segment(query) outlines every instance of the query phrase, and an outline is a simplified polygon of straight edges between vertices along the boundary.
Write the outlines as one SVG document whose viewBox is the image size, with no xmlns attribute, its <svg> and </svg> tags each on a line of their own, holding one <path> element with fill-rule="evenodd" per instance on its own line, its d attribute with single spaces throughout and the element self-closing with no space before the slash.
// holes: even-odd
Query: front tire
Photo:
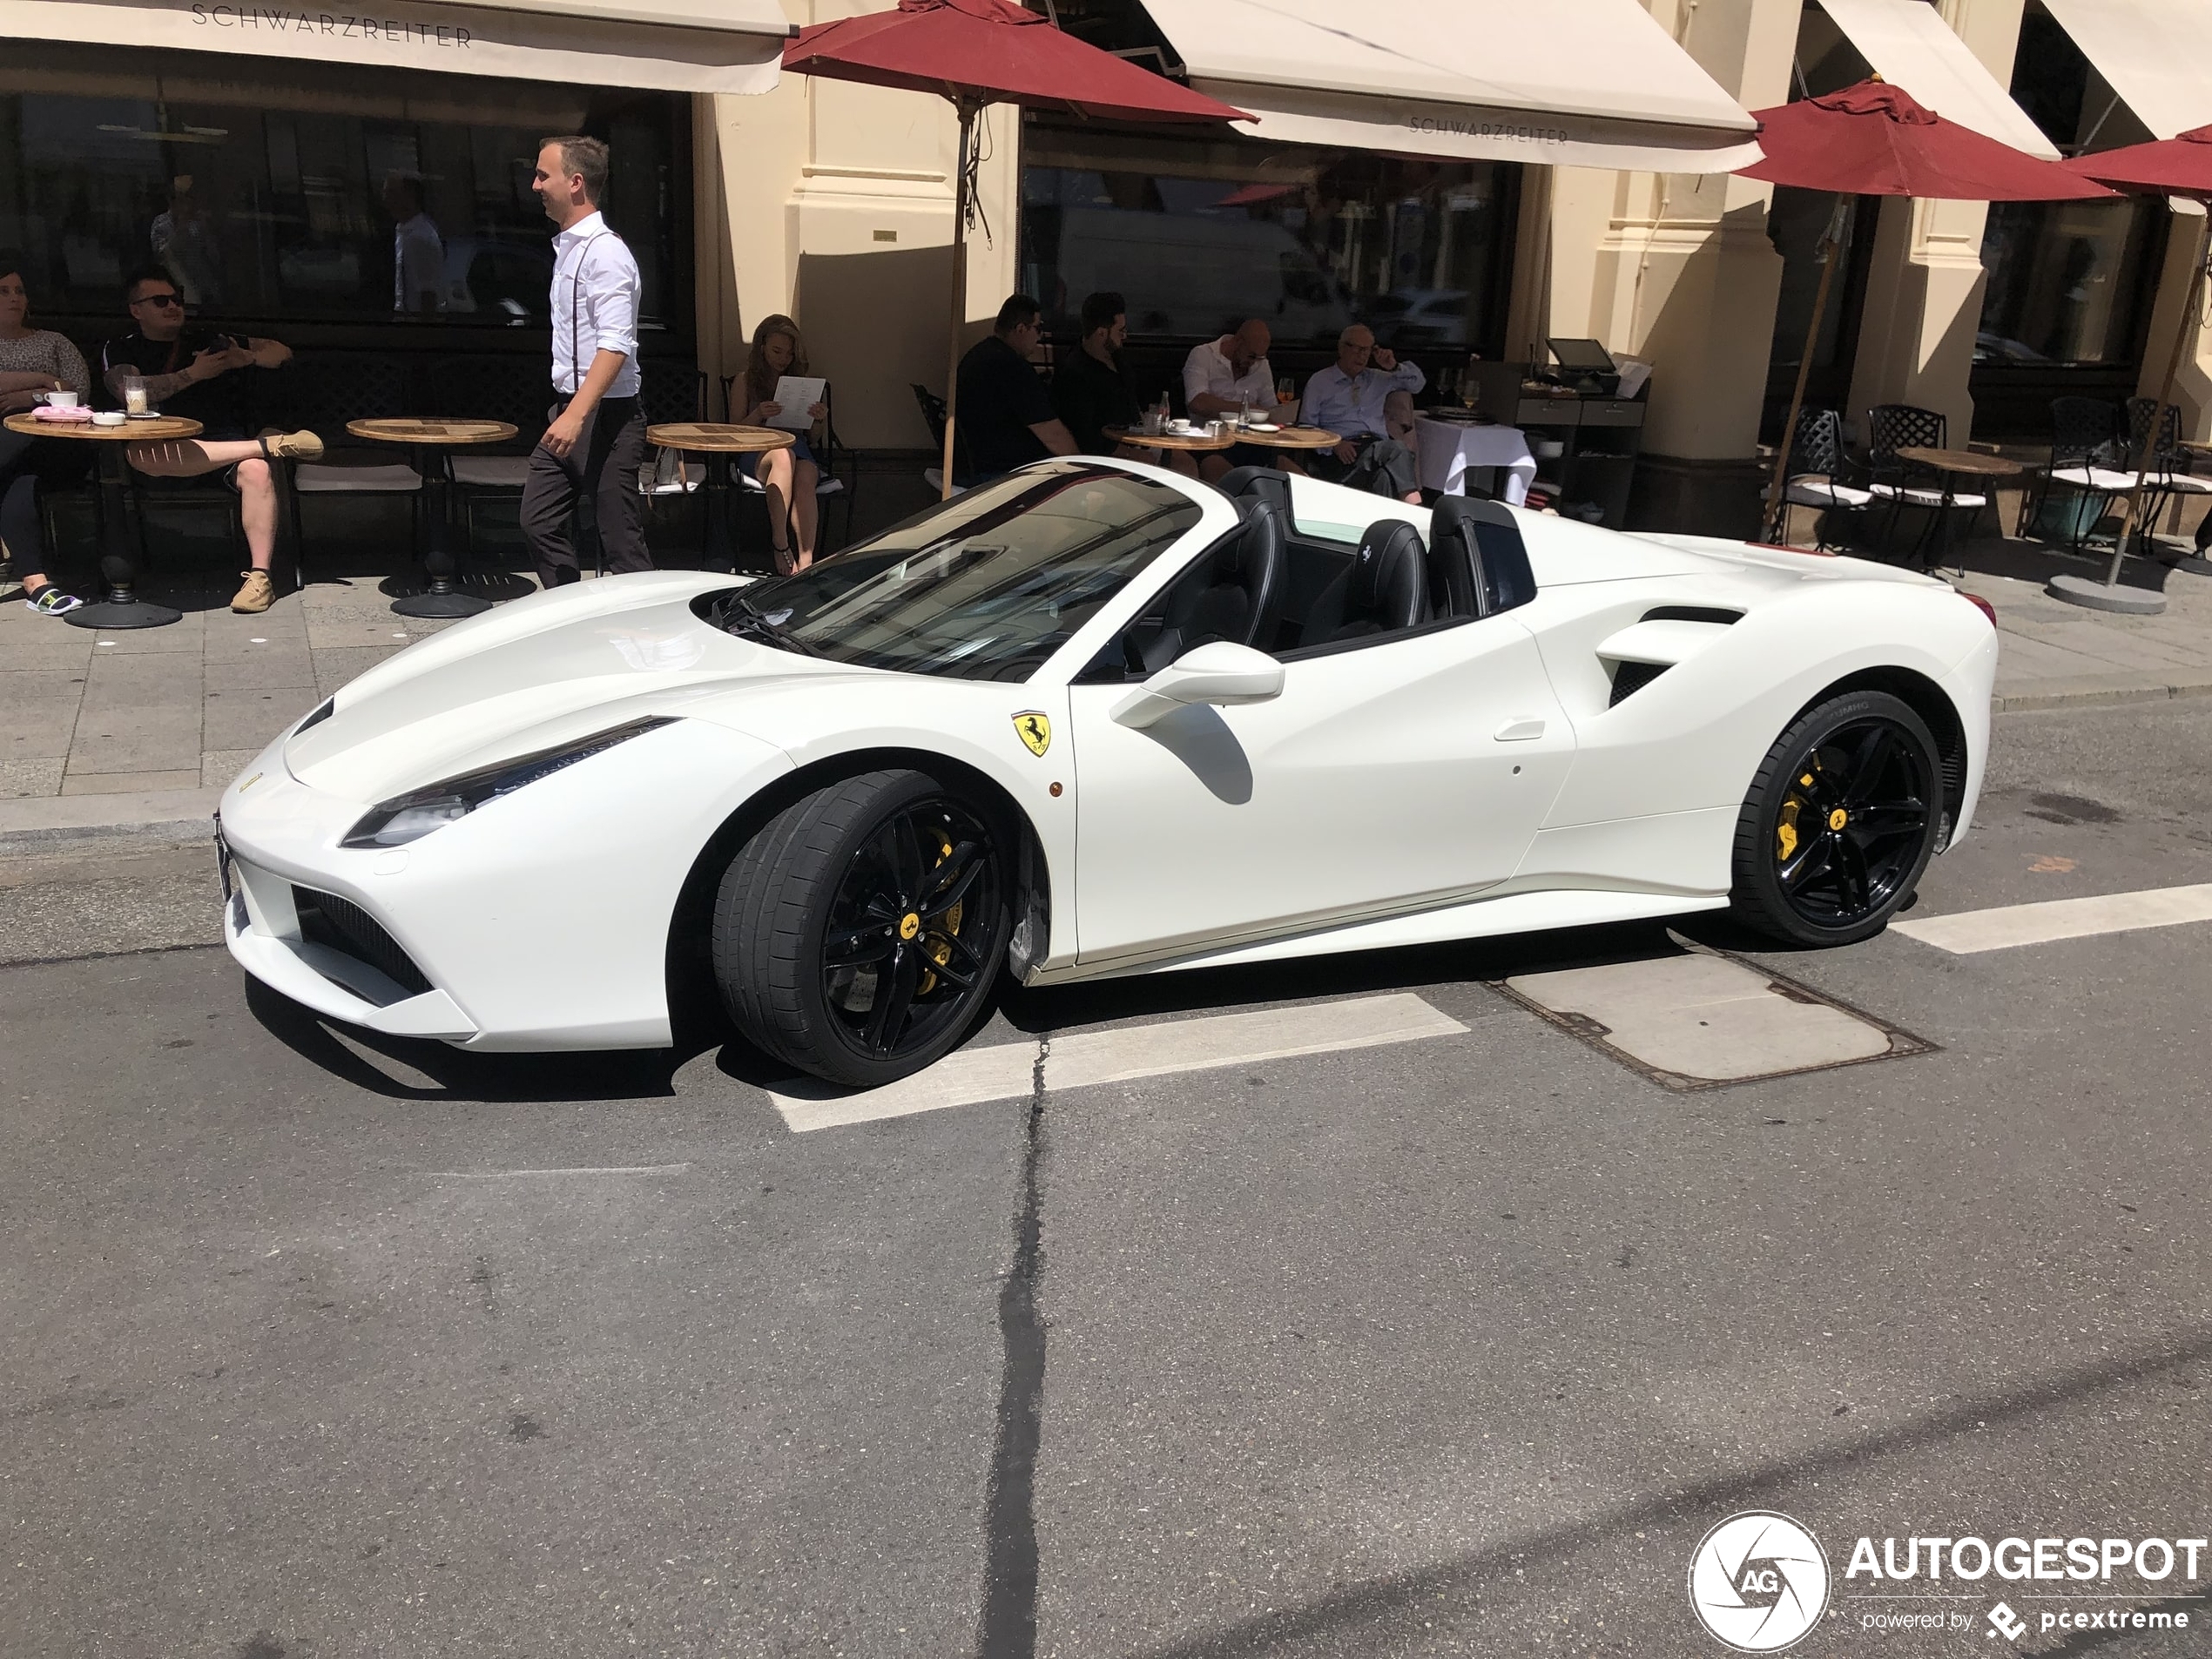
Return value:
<svg viewBox="0 0 2212 1659">
<path fill-rule="evenodd" d="M 1804 714 L 1778 738 L 1760 767 L 1739 815 L 1734 849 L 1731 908 L 1748 925 L 1788 943 L 1814 948 L 1853 943 L 1878 933 L 1912 894 L 1932 854 L 1942 810 L 1942 780 L 1935 742 L 1925 723 L 1908 704 L 1887 693 L 1868 691 L 1831 698 Z"/>
<path fill-rule="evenodd" d="M 930 1065 L 968 1035 L 984 1012 L 1003 961 L 1009 928 L 1010 841 L 995 812 L 961 790 L 917 771 L 875 771 L 829 785 L 787 808 L 752 836 L 726 869 L 717 896 L 712 941 L 715 972 L 732 1020 L 755 1045 L 804 1071 L 832 1082 L 868 1088 L 889 1083 Z"/>
</svg>

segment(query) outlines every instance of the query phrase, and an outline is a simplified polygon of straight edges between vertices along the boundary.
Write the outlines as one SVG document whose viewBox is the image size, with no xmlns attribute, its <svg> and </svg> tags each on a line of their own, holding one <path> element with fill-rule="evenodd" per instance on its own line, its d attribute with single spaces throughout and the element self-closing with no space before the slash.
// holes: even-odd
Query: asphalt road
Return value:
<svg viewBox="0 0 2212 1659">
<path fill-rule="evenodd" d="M 1858 1536 L 2202 1536 L 2212 1528 L 2212 1242 L 2206 1238 L 2209 924 L 1954 957 L 1894 934 L 1845 952 L 1760 960 L 1935 1042 L 1936 1052 L 1700 1094 L 1662 1090 L 1490 988 L 1504 974 L 1666 949 L 1662 929 L 1629 928 L 1016 997 L 981 1041 L 1043 1045 L 1082 1029 L 1408 988 L 1467 1028 L 1444 1039 L 1087 1088 L 795 1136 L 765 1099 L 759 1062 L 732 1049 L 589 1062 L 499 1061 L 361 1041 L 248 988 L 212 938 L 212 890 L 200 848 L 125 844 L 0 860 L 0 1655 L 319 1659 L 353 1655 L 1111 1656 L 1716 1655 L 1684 1591 L 1698 1540 L 1735 1511 L 1782 1511 L 1818 1534 L 1837 1581 L 1831 1612 L 1797 1653 L 2006 1651 L 1982 1620 L 2000 1594 L 2031 1622 L 2020 1651 L 2167 1656 L 2203 1651 L 2200 1633 L 2040 1632 L 2050 1608 L 2212 1609 L 2182 1577 L 2074 1604 L 2075 1581 L 1879 1584 L 1844 1572 Z M 2212 709 L 2177 705 L 2003 717 L 1980 829 L 1932 870 L 1915 915 L 2212 880 Z M 1964 1614 L 1963 1631 L 1882 1631 L 1867 1621 L 1899 1609 Z M 1740 948 L 1710 920 L 1683 931 Z"/>
</svg>

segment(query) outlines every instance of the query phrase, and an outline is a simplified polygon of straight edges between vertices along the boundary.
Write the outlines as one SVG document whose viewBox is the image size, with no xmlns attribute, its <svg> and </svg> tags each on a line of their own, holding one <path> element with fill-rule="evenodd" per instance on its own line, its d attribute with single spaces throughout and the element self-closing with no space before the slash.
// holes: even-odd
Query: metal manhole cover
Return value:
<svg viewBox="0 0 2212 1659">
<path fill-rule="evenodd" d="M 1690 944 L 1679 954 L 1640 961 L 1521 975 L 1491 983 L 1504 995 L 1656 1083 L 1677 1092 L 1714 1089 L 1936 1050 L 1939 1046 L 1878 1017 L 1739 957 Z"/>
</svg>

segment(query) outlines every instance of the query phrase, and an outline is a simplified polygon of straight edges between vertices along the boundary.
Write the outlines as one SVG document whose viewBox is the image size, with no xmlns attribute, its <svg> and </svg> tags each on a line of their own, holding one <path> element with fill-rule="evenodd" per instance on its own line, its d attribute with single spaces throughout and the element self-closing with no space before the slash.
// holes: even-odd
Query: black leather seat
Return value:
<svg viewBox="0 0 2212 1659">
<path fill-rule="evenodd" d="M 1287 531 L 1291 505 L 1289 475 L 1276 468 L 1249 465 L 1230 469 L 1216 482 L 1216 487 L 1240 504 L 1244 499 L 1256 497 L 1273 502 L 1283 513 Z"/>
<path fill-rule="evenodd" d="M 1439 502 L 1433 514 L 1430 578 L 1433 593 L 1449 602 L 1446 615 L 1487 616 L 1528 603 L 1535 597 L 1535 583 L 1525 544 L 1512 509 L 1490 501 L 1448 496 Z"/>
<path fill-rule="evenodd" d="M 1312 621 L 1301 637 L 1304 644 L 1327 644 L 1407 630 L 1430 619 L 1426 550 L 1415 527 L 1403 520 L 1387 519 L 1372 523 L 1363 536 L 1349 569 L 1336 578 L 1317 600 Z"/>
<path fill-rule="evenodd" d="M 1285 580 L 1285 525 L 1281 509 L 1260 494 L 1238 498 L 1243 529 L 1217 542 L 1177 583 L 1162 636 L 1176 635 L 1181 651 L 1219 639 L 1262 648 L 1272 637 L 1279 616 Z"/>
</svg>

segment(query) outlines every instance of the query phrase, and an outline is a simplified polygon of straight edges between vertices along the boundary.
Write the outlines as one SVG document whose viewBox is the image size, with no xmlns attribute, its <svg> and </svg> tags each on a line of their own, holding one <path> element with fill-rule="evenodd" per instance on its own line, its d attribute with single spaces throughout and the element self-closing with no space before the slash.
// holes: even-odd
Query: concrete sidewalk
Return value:
<svg viewBox="0 0 2212 1659">
<path fill-rule="evenodd" d="M 259 617 L 234 616 L 226 607 L 233 582 L 152 587 L 147 595 L 185 608 L 185 620 L 170 628 L 116 633 L 78 630 L 26 610 L 10 590 L 0 604 L 0 703 L 9 712 L 0 746 L 0 838 L 20 840 L 167 823 L 197 831 L 224 786 L 288 722 L 371 665 L 444 625 L 395 616 L 375 576 L 320 581 Z M 2128 617 L 2079 610 L 2048 597 L 2041 583 L 2056 570 L 2102 572 L 2097 563 L 2052 552 L 2033 543 L 1987 538 L 1962 545 L 1962 586 L 1994 604 L 2004 636 L 1995 705 L 2007 710 L 2212 694 L 2212 580 L 2128 564 L 2131 583 L 2163 579 L 2170 604 L 2161 617 Z"/>
<path fill-rule="evenodd" d="M 443 624 L 396 617 L 374 578 L 316 583 L 259 617 L 233 615 L 226 607 L 235 577 L 203 585 L 149 584 L 146 596 L 185 609 L 185 620 L 171 627 L 114 632 L 78 629 L 27 610 L 11 583 L 0 609 L 0 705 L 7 710 L 6 731 L 0 734 L 0 831 L 158 821 L 181 814 L 204 818 L 219 790 L 283 726 L 347 680 Z"/>
</svg>

